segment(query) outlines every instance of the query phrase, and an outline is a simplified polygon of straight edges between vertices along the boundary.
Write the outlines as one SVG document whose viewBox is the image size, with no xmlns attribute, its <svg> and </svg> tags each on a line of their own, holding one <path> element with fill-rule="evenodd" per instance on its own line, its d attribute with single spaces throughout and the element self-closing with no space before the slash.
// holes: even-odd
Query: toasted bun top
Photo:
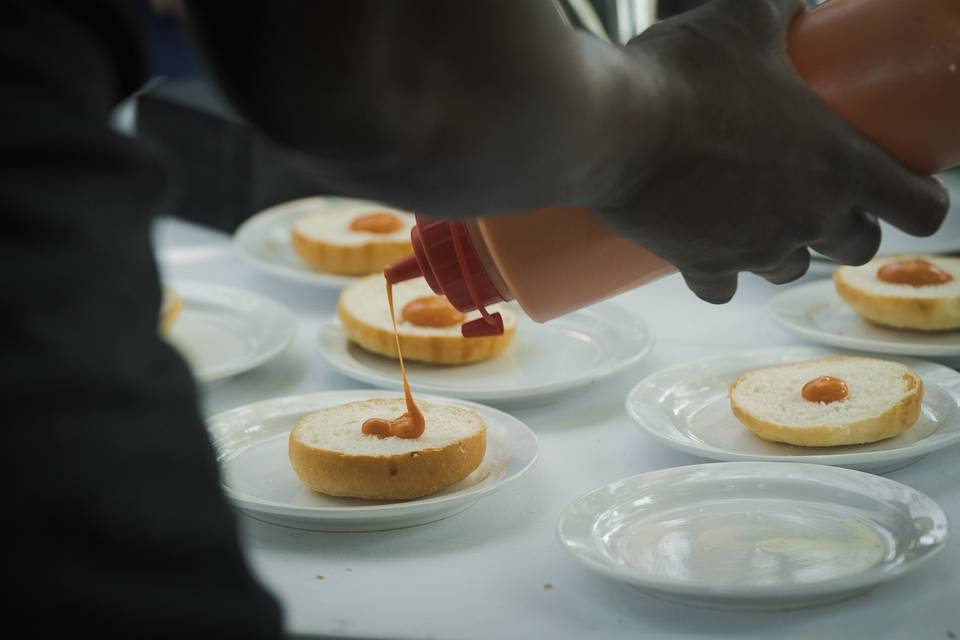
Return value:
<svg viewBox="0 0 960 640">
<path fill-rule="evenodd" d="M 932 298 L 960 297 L 960 258 L 925 255 L 901 255 L 875 258 L 865 265 L 857 267 L 847 266 L 838 267 L 836 276 L 851 286 L 874 295 L 887 297 Z M 910 285 L 892 283 L 881 280 L 877 274 L 882 267 L 892 262 L 923 259 L 951 274 L 954 279 L 944 284 L 915 287 Z"/>
<path fill-rule="evenodd" d="M 917 373 L 905 365 L 895 362 L 873 358 L 838 356 L 798 363 L 788 364 L 750 371 L 744 374 L 731 385 L 730 399 L 757 419 L 792 427 L 815 426 L 841 426 L 880 415 L 923 387 Z M 801 394 L 803 386 L 811 380 L 821 376 L 829 376 L 843 380 L 848 386 L 848 395 L 844 400 L 828 403 L 818 403 L 805 400 Z"/>
<path fill-rule="evenodd" d="M 393 329 L 386 294 L 386 282 L 383 274 L 373 274 L 349 285 L 341 292 L 340 303 L 348 312 L 363 323 L 392 333 Z M 402 310 L 406 304 L 417 298 L 435 295 L 422 277 L 394 284 L 393 293 L 398 330 L 401 334 L 412 335 L 438 335 L 461 336 L 460 323 L 444 327 L 427 327 L 415 325 L 402 319 Z M 490 314 L 499 311 L 502 315 L 505 329 L 513 328 L 517 321 L 516 316 L 500 304 L 488 306 Z M 467 321 L 480 317 L 480 312 L 474 311 L 465 315 Z"/>
<path fill-rule="evenodd" d="M 362 245 L 375 242 L 409 242 L 411 230 L 416 223 L 414 214 L 374 202 L 344 199 L 320 202 L 295 222 L 293 229 L 298 233 L 308 239 L 343 245 Z M 379 212 L 386 212 L 395 216 L 403 222 L 403 227 L 394 232 L 382 234 L 352 230 L 349 225 L 360 216 Z"/>
<path fill-rule="evenodd" d="M 324 409 L 303 417 L 296 424 L 292 436 L 307 446 L 350 455 L 377 456 L 389 456 L 445 447 L 486 430 L 485 422 L 477 413 L 469 409 L 451 405 L 439 405 L 421 401 L 416 402 L 424 415 L 426 426 L 424 433 L 417 439 L 407 439 L 394 437 L 380 438 L 376 436 L 363 434 L 361 429 L 364 421 L 371 418 L 395 419 L 407 411 L 403 398 L 391 399 L 375 399 L 352 402 Z"/>
</svg>

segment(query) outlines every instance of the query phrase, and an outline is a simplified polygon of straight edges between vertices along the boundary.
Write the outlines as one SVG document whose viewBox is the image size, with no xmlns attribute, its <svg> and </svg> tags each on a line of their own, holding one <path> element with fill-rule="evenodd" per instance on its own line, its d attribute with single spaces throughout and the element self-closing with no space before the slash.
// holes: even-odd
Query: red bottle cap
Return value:
<svg viewBox="0 0 960 640">
<path fill-rule="evenodd" d="M 456 309 L 463 313 L 479 310 L 482 317 L 463 324 L 461 330 L 463 337 L 502 335 L 504 331 L 502 318 L 499 313 L 489 314 L 485 306 L 505 300 L 492 282 L 478 255 L 464 223 L 445 220 L 434 220 L 417 215 L 417 223 L 410 233 L 414 254 L 388 266 L 383 271 L 388 282 L 395 283 L 423 276 L 434 293 L 445 296 Z"/>
</svg>

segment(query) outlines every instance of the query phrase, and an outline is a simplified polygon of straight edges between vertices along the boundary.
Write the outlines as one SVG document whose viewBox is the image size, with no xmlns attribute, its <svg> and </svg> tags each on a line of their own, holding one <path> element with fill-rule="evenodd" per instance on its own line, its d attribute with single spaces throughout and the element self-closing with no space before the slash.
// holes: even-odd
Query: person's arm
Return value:
<svg viewBox="0 0 960 640">
<path fill-rule="evenodd" d="M 936 181 L 912 175 L 836 116 L 804 85 L 784 53 L 786 26 L 802 5 L 801 0 L 719 0 L 657 25 L 626 47 L 615 47 L 564 27 L 548 1 L 489 0 L 482 2 L 356 0 L 337 4 L 282 0 L 231 4 L 228 16 L 220 3 L 190 2 L 188 12 L 194 31 L 222 88 L 242 113 L 276 141 L 303 154 L 304 162 L 327 187 L 343 194 L 379 199 L 432 215 L 447 217 L 487 215 L 555 204 L 590 206 L 614 227 L 676 265 L 699 296 L 718 303 L 732 297 L 738 271 L 754 271 L 778 283 L 794 279 L 807 268 L 809 245 L 842 262 L 863 263 L 878 249 L 879 228 L 871 213 L 915 234 L 932 234 L 946 214 L 946 193 Z"/>
<path fill-rule="evenodd" d="M 255 580 L 240 547 L 234 515 L 222 492 L 214 452 L 198 407 L 195 384 L 184 360 L 158 336 L 160 289 L 149 227 L 165 183 L 157 162 L 137 141 L 112 132 L 108 120 L 113 106 L 143 83 L 146 59 L 138 4 L 124 0 L 72 3 L 53 0 L 9 0 L 0 23 L 0 209 L 0 281 L 4 312 L 0 324 L 0 383 L 5 397 L 3 426 L 6 539 L 3 562 L 11 590 L 5 624 L 47 637 L 196 638 L 280 638 L 282 617 L 277 601 Z"/>
</svg>

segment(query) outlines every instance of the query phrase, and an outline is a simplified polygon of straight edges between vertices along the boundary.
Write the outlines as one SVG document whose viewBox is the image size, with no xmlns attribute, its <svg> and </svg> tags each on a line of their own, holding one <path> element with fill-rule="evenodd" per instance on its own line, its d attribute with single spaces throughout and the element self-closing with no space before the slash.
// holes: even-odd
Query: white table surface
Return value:
<svg viewBox="0 0 960 640">
<path fill-rule="evenodd" d="M 765 311 L 768 300 L 778 289 L 754 277 L 743 277 L 735 301 L 719 308 L 696 300 L 674 276 L 619 297 L 617 301 L 641 315 L 655 332 L 656 344 L 650 356 L 627 372 L 542 406 L 506 407 L 535 431 L 541 442 L 541 459 L 522 480 L 450 519 L 410 529 L 372 533 L 317 533 L 264 524 L 238 512 L 243 546 L 255 573 L 282 603 L 287 627 L 292 635 L 364 638 L 778 638 L 948 639 L 960 635 L 960 531 L 955 530 L 947 547 L 932 564 L 852 600 L 816 608 L 774 613 L 739 613 L 710 611 L 659 601 L 580 567 L 558 544 L 554 530 L 562 509 L 575 498 L 606 483 L 647 471 L 694 463 L 686 456 L 662 446 L 638 430 L 624 413 L 624 398 L 629 389 L 644 376 L 666 366 L 730 350 L 807 344 L 774 324 Z M 167 218 L 156 225 L 155 242 L 164 276 L 245 288 L 287 305 L 300 321 L 298 337 L 289 349 L 263 367 L 202 389 L 203 408 L 207 415 L 260 400 L 323 390 L 365 388 L 327 367 L 313 345 L 320 317 L 333 313 L 338 292 L 290 282 L 257 272 L 237 258 L 226 235 Z M 960 528 L 960 446 L 933 454 L 888 476 L 932 496 Z"/>
</svg>

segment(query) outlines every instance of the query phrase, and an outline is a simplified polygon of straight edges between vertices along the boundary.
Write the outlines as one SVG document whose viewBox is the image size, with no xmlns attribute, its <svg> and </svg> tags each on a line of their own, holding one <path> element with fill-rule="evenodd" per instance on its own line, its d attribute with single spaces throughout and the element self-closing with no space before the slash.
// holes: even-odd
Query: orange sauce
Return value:
<svg viewBox="0 0 960 640">
<path fill-rule="evenodd" d="M 444 327 L 461 324 L 465 316 L 450 304 L 444 296 L 432 295 L 417 298 L 405 305 L 401 313 L 402 319 L 414 325 L 428 327 Z"/>
<path fill-rule="evenodd" d="M 829 376 L 819 376 L 806 383 L 802 389 L 802 396 L 806 401 L 830 404 L 842 400 L 848 396 L 848 388 L 846 384 L 843 380 Z"/>
<path fill-rule="evenodd" d="M 403 228 L 403 222 L 396 216 L 387 212 L 374 212 L 357 217 L 350 224 L 350 230 L 380 234 L 386 234 L 396 232 Z"/>
<path fill-rule="evenodd" d="M 414 402 L 406 373 L 399 339 L 392 292 L 392 284 L 388 282 L 386 290 L 399 358 L 402 377 L 407 411 L 399 417 L 394 419 L 372 418 L 365 421 L 362 426 L 362 433 L 369 435 L 374 435 L 381 438 L 390 437 L 397 437 L 411 439 L 419 438 L 425 430 L 425 418 Z"/>
<path fill-rule="evenodd" d="M 879 269 L 877 275 L 880 280 L 890 283 L 908 285 L 916 287 L 944 284 L 953 280 L 953 276 L 948 272 L 924 259 L 910 259 L 890 262 Z"/>
</svg>

